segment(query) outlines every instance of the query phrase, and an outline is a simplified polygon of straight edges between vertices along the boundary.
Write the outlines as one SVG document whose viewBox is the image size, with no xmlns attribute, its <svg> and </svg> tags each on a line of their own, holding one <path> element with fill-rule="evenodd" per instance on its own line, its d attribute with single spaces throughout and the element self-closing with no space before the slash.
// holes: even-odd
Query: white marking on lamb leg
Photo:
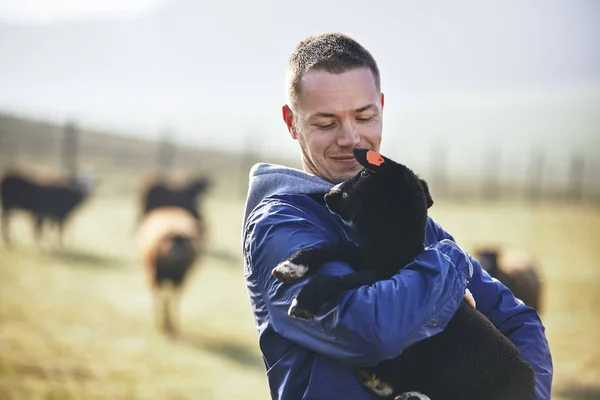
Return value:
<svg viewBox="0 0 600 400">
<path fill-rule="evenodd" d="M 298 265 L 286 260 L 277 265 L 273 270 L 272 273 L 278 280 L 287 283 L 289 283 L 299 279 L 308 271 L 308 267 L 304 265 Z"/>
<path fill-rule="evenodd" d="M 431 400 L 429 397 L 423 394 L 416 392 L 406 392 L 396 397 L 395 396 L 394 400 Z"/>
<path fill-rule="evenodd" d="M 291 305 L 288 310 L 288 315 L 294 318 L 309 319 L 314 315 L 307 310 L 300 308 L 299 310 L 298 305 L 298 303 L 297 298 L 294 298 Z"/>
<path fill-rule="evenodd" d="M 353 228 L 354 224 L 353 221 L 347 220 L 346 220 L 339 214 L 331 210 L 328 205 L 325 206 L 328 208 L 329 212 L 335 215 L 340 218 L 340 219 L 344 224 L 350 228 Z"/>
<path fill-rule="evenodd" d="M 341 219 L 344 224 L 349 228 L 353 228 L 354 227 L 354 223 L 353 221 L 349 221 L 347 220 Z"/>
<path fill-rule="evenodd" d="M 358 369 L 356 374 L 360 382 L 365 386 L 369 388 L 376 394 L 381 397 L 385 397 L 389 396 L 393 394 L 394 390 L 392 386 L 386 382 L 380 379 L 374 374 L 370 370 L 362 369 Z"/>
<path fill-rule="evenodd" d="M 294 298 L 292 301 L 291 305 L 288 310 L 288 314 L 289 316 L 293 316 L 295 311 L 297 307 L 297 302 L 298 304 L 297 298 Z"/>
</svg>

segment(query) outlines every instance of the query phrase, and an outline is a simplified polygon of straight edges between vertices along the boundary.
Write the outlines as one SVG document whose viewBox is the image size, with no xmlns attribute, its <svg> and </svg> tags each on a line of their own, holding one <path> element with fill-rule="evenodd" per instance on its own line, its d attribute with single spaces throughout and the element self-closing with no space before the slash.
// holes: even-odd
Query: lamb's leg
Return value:
<svg viewBox="0 0 600 400">
<path fill-rule="evenodd" d="M 34 227 L 34 234 L 36 242 L 39 248 L 42 244 L 42 237 L 44 221 L 44 217 L 43 216 L 38 214 L 39 215 L 35 215 L 34 220 L 35 218 Z"/>
<path fill-rule="evenodd" d="M 368 368 L 360 368 L 356 370 L 356 376 L 363 385 L 371 389 L 376 395 L 383 397 L 391 396 L 394 392 L 393 387 L 388 383 L 378 377 L 372 369 Z M 394 400 L 432 400 L 427 396 L 417 392 L 406 392 L 394 397 Z"/>
<path fill-rule="evenodd" d="M 299 250 L 287 259 L 280 263 L 273 269 L 272 274 L 279 280 L 286 283 L 293 282 L 303 276 L 310 270 L 328 262 L 339 260 L 344 261 L 352 265 L 358 262 L 359 259 L 357 246 L 350 242 L 340 242 L 340 243 Z"/>
<path fill-rule="evenodd" d="M 287 313 L 293 317 L 308 318 L 314 315 L 319 310 L 322 305 L 334 301 L 339 295 L 345 291 L 365 285 L 370 285 L 380 280 L 381 276 L 374 270 L 362 270 L 349 274 L 340 276 L 318 275 L 313 277 L 301 290 L 297 297 L 293 301 Z"/>
<path fill-rule="evenodd" d="M 172 288 L 168 285 L 162 284 L 158 284 L 154 290 L 155 308 L 155 313 L 156 321 L 160 331 L 166 335 L 173 336 L 175 332 L 175 328 L 172 313 Z"/>
<path fill-rule="evenodd" d="M 64 220 L 60 219 L 56 219 L 57 231 L 57 238 L 58 247 L 61 249 L 65 248 L 64 247 Z"/>
<path fill-rule="evenodd" d="M 376 395 L 383 397 L 391 396 L 394 392 L 394 388 L 390 384 L 378 377 L 372 369 L 368 368 L 360 368 L 356 370 L 356 375 L 359 381 L 365 386 L 371 389 Z M 417 392 L 406 392 L 394 397 L 394 400 L 432 400 L 427 396 Z"/>
<path fill-rule="evenodd" d="M 367 368 L 360 368 L 356 370 L 356 375 L 359 381 L 365 386 L 369 388 L 376 394 L 382 397 L 386 397 L 390 396 L 394 393 L 394 389 L 391 385 L 377 377 L 371 369 Z M 394 399 L 394 400 L 398 400 L 398 397 Z M 404 400 L 404 398 L 400 398 L 400 400 Z"/>
<path fill-rule="evenodd" d="M 181 321 L 179 311 L 180 313 L 180 288 L 175 286 L 171 288 L 169 295 L 169 307 L 171 323 L 171 328 L 170 332 L 171 336 L 176 336 L 179 334 Z"/>
<path fill-rule="evenodd" d="M 5 245 L 9 245 L 10 244 L 9 223 L 9 213 L 10 213 L 9 209 L 3 209 L 2 211 L 1 220 L 1 224 L 2 238 Z"/>
</svg>

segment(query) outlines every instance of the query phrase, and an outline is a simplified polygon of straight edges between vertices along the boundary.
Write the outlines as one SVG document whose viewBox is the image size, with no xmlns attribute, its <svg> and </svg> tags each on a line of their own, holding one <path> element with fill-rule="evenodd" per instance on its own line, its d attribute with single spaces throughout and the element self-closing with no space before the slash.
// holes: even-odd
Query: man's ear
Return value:
<svg viewBox="0 0 600 400">
<path fill-rule="evenodd" d="M 428 185 L 426 181 L 422 179 L 419 179 L 421 185 L 425 193 L 426 199 L 427 208 L 430 208 L 434 203 L 434 202 L 430 193 Z"/>
<path fill-rule="evenodd" d="M 287 127 L 289 132 L 293 139 L 297 139 L 297 135 L 294 122 L 294 116 L 292 110 L 287 104 L 282 107 L 282 113 L 283 119 Z"/>
</svg>

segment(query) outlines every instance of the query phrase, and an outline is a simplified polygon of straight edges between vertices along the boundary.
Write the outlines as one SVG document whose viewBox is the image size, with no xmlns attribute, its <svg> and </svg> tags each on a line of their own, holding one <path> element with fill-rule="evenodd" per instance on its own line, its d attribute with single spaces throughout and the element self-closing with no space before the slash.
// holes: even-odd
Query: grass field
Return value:
<svg viewBox="0 0 600 400">
<path fill-rule="evenodd" d="M 13 224 L 14 244 L 12 248 L 0 247 L 0 399 L 252 399 L 269 399 L 264 369 L 258 349 L 256 333 L 243 281 L 240 236 L 243 200 L 237 191 L 228 191 L 225 186 L 233 180 L 223 178 L 204 203 L 210 230 L 211 251 L 192 274 L 182 300 L 182 337 L 174 341 L 159 335 L 154 327 L 151 298 L 141 268 L 137 265 L 133 244 L 133 223 L 136 210 L 135 188 L 141 170 L 120 173 L 106 167 L 97 193 L 74 215 L 65 237 L 66 249 L 56 250 L 50 234 L 39 249 L 33 241 L 31 223 L 25 215 L 18 215 Z M 544 309 L 542 316 L 553 353 L 555 368 L 554 400 L 600 400 L 600 245 L 600 209 L 591 205 L 545 204 L 535 207 L 518 203 L 485 204 L 441 202 L 433 205 L 432 214 L 468 251 L 480 244 L 492 242 L 529 249 L 539 259 L 544 283 Z"/>
<path fill-rule="evenodd" d="M 600 399 L 600 314 L 597 309 L 600 302 L 600 249 L 598 242 L 600 223 L 600 210 L 566 205 L 548 205 L 532 208 L 519 204 L 481 205 L 465 205 L 441 206 L 432 211 L 432 216 L 454 235 L 456 240 L 469 251 L 481 243 L 494 242 L 509 246 L 530 249 L 539 261 L 544 285 L 542 318 L 553 355 L 555 370 L 553 399 Z"/>
<path fill-rule="evenodd" d="M 41 251 L 34 245 L 26 218 L 15 219 L 15 247 L 0 250 L 0 399 L 221 399 L 228 398 L 247 399 L 268 398 L 261 359 L 258 352 L 255 330 L 244 288 L 238 251 L 239 202 L 228 202 L 221 199 L 209 201 L 206 207 L 217 212 L 214 225 L 215 251 L 198 266 L 191 278 L 182 302 L 183 336 L 177 340 L 166 339 L 155 331 L 151 311 L 151 300 L 142 271 L 137 265 L 132 249 L 132 203 L 117 199 L 99 198 L 89 202 L 73 222 L 67 235 L 68 250 L 51 250 L 52 241 L 48 240 Z"/>
<path fill-rule="evenodd" d="M 209 198 L 205 208 L 210 211 L 213 251 L 198 267 L 192 276 L 182 301 L 183 337 L 178 341 L 169 340 L 156 333 L 153 325 L 150 299 L 141 270 L 136 263 L 132 249 L 131 229 L 134 203 L 122 198 L 105 196 L 94 198 L 79 211 L 67 234 L 68 250 L 53 250 L 51 236 L 40 250 L 33 243 L 29 221 L 23 216 L 15 220 L 15 248 L 0 250 L 0 398 L 5 399 L 261 399 L 268 398 L 264 373 L 241 273 L 242 267 L 239 257 L 239 228 L 242 203 L 240 199 Z M 516 205 L 494 206 L 491 210 L 473 205 L 467 207 L 440 204 L 435 207 L 434 216 L 468 248 L 478 243 L 497 239 L 502 243 L 530 247 L 540 259 L 546 288 L 543 318 L 554 355 L 556 372 L 555 385 L 557 399 L 600 399 L 600 313 L 596 310 L 600 300 L 600 249 L 597 245 L 600 211 L 592 209 L 578 209 L 561 206 L 531 209 Z"/>
</svg>

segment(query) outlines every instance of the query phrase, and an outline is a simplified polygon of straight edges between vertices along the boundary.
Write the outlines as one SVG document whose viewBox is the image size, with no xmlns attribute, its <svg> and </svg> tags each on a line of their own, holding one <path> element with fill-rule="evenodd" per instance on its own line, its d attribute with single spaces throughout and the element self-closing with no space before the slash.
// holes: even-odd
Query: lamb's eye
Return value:
<svg viewBox="0 0 600 400">
<path fill-rule="evenodd" d="M 364 178 L 368 177 L 371 173 L 366 169 L 364 169 L 361 171 L 360 178 Z"/>
</svg>

